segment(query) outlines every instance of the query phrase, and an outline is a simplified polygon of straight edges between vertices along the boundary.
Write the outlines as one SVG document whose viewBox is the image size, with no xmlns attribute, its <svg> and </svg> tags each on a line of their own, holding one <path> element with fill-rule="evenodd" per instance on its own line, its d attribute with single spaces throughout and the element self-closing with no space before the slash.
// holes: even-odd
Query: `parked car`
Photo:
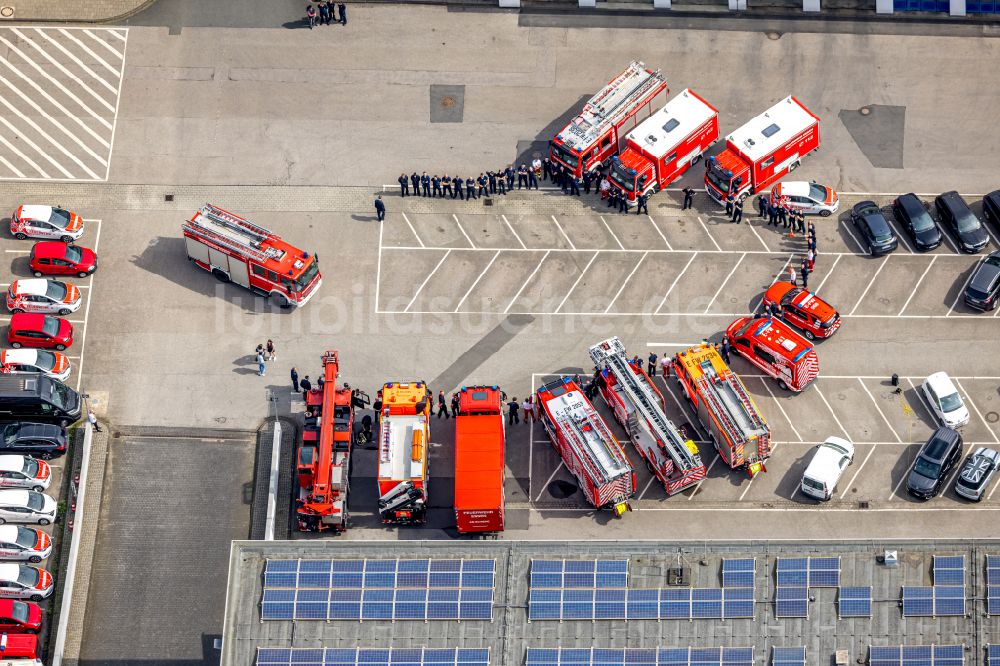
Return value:
<svg viewBox="0 0 1000 666">
<path fill-rule="evenodd" d="M 8 329 L 8 342 L 15 350 L 22 347 L 41 348 L 53 348 L 61 352 L 73 344 L 73 326 L 67 320 L 52 316 L 33 313 L 21 313 L 12 315 Z"/>
<path fill-rule="evenodd" d="M 961 456 L 963 443 L 961 435 L 952 428 L 941 426 L 933 433 L 931 437 L 921 448 L 907 479 L 907 489 L 910 494 L 922 499 L 930 499 L 938 493 L 949 471 Z"/>
<path fill-rule="evenodd" d="M 31 523 L 41 525 L 48 525 L 56 518 L 57 502 L 49 495 L 33 491 L 21 489 L 1 489 L 0 494 L 0 525 L 7 523 Z"/>
<path fill-rule="evenodd" d="M 992 310 L 997 307 L 998 295 L 1000 291 L 1000 251 L 995 251 L 984 258 L 976 267 L 966 286 L 964 293 L 964 302 L 971 308 L 984 311 Z"/>
<path fill-rule="evenodd" d="M 0 373 L 13 374 L 41 374 L 64 382 L 68 377 L 72 368 L 68 359 L 63 353 L 34 349 L 21 348 L 23 349 L 6 349 L 0 350 Z"/>
<path fill-rule="evenodd" d="M 38 529 L 14 525 L 0 525 L 0 560 L 8 560 L 27 561 L 33 563 L 37 563 L 49 557 L 52 547 L 51 537 Z"/>
<path fill-rule="evenodd" d="M 80 394 L 59 381 L 40 375 L 32 375 L 6 376 L 0 375 L 0 420 L 14 420 L 56 424 L 62 427 L 66 427 L 79 419 L 82 413 L 82 400 Z M 59 451 L 52 451 L 50 455 L 60 455 Z"/>
<path fill-rule="evenodd" d="M 984 493 L 1000 464 L 1000 452 L 986 447 L 978 447 L 966 460 L 960 471 L 955 483 L 955 492 L 962 497 L 974 501 L 981 501 Z"/>
<path fill-rule="evenodd" d="M 44 459 L 50 459 L 64 454 L 67 446 L 67 434 L 65 428 L 53 424 L 22 422 L 0 423 L 0 453 L 7 454 L 21 454 L 35 456 Z"/>
<path fill-rule="evenodd" d="M 987 245 L 990 239 L 987 231 L 962 198 L 955 190 L 939 195 L 935 200 L 935 206 L 943 224 L 951 230 L 956 237 L 960 249 L 965 252 L 976 253 Z"/>
<path fill-rule="evenodd" d="M 82 304 L 82 296 L 80 290 L 74 285 L 55 280 L 31 278 L 15 280 L 10 286 L 7 293 L 7 307 L 13 313 L 31 312 L 36 313 L 67 315 L 78 310 Z"/>
<path fill-rule="evenodd" d="M 922 390 L 933 413 L 941 425 L 953 428 L 961 427 L 969 423 L 970 415 L 957 389 L 945 372 L 941 371 L 928 376 L 922 383 Z"/>
<path fill-rule="evenodd" d="M 934 249 L 942 243 L 942 233 L 927 209 L 927 207 L 915 194 L 909 193 L 897 197 L 892 204 L 893 213 L 910 237 L 917 249 L 925 251 Z"/>
<path fill-rule="evenodd" d="M 831 498 L 841 477 L 848 466 L 852 464 L 855 451 L 853 443 L 840 438 L 831 436 L 818 446 L 801 480 L 801 489 L 804 494 L 825 501 Z"/>
<path fill-rule="evenodd" d="M 984 196 L 982 203 L 983 207 L 984 217 L 998 227 L 1000 227 L 1000 190 L 996 190 Z"/>
<path fill-rule="evenodd" d="M 805 337 L 810 340 L 830 337 L 840 326 L 842 320 L 838 312 L 831 306 L 813 293 L 784 281 L 776 281 L 765 293 L 762 301 L 762 305 L 781 305 L 782 318 L 802 331 Z"/>
<path fill-rule="evenodd" d="M 861 235 L 861 241 L 872 256 L 881 256 L 892 252 L 897 249 L 898 240 L 895 234 L 878 205 L 871 201 L 861 201 L 852 208 L 851 215 L 852 222 Z"/>
<path fill-rule="evenodd" d="M 34 634 L 39 632 L 42 624 L 43 611 L 36 603 L 6 599 L 0 599 L 0 632 L 11 634 Z"/>
<path fill-rule="evenodd" d="M 771 198 L 774 202 L 782 201 L 789 208 L 807 214 L 816 214 L 826 218 L 839 209 L 839 197 L 836 191 L 829 187 L 812 182 L 798 181 L 789 182 L 780 182 L 772 189 Z"/>
<path fill-rule="evenodd" d="M 1 454 L 0 459 L 0 488 L 23 488 L 41 492 L 48 488 L 52 478 L 51 469 L 48 463 L 26 455 L 12 454 Z"/>
<path fill-rule="evenodd" d="M 39 657 L 38 636 L 26 633 L 0 637 L 0 666 L 44 666 Z"/>
<path fill-rule="evenodd" d="M 96 254 L 91 249 L 80 246 L 58 242 L 43 241 L 37 243 L 33 246 L 29 256 L 29 265 L 34 276 L 38 278 L 48 275 L 75 275 L 82 278 L 91 274 L 97 269 L 98 263 Z"/>
<path fill-rule="evenodd" d="M 33 601 L 40 601 L 50 596 L 53 591 L 53 576 L 46 570 L 27 565 L 12 563 L 0 563 L 0 597 L 18 599 L 29 599 Z"/>
<path fill-rule="evenodd" d="M 83 219 L 77 214 L 58 207 L 39 205 L 21 205 L 10 218 L 10 232 L 16 239 L 23 240 L 27 238 L 56 239 L 68 243 L 79 239 L 84 231 Z"/>
</svg>

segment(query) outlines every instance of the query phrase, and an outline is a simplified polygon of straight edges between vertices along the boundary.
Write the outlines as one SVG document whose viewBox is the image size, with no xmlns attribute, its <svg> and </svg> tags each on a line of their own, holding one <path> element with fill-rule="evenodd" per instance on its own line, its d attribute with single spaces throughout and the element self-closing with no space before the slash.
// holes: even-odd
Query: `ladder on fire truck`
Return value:
<svg viewBox="0 0 1000 666">
<path fill-rule="evenodd" d="M 586 466 L 591 477 L 600 485 L 612 480 L 616 475 L 616 468 L 627 468 L 628 464 L 623 455 L 609 447 L 608 442 L 614 441 L 611 433 L 603 424 L 591 417 L 583 404 L 584 413 L 580 415 L 575 414 L 571 405 L 553 413 L 558 425 L 570 443 L 577 452 L 580 460 Z"/>
<path fill-rule="evenodd" d="M 713 412 L 717 415 L 730 440 L 734 442 L 748 442 L 753 436 L 766 434 L 768 430 L 766 425 L 737 377 L 731 374 L 724 379 L 717 374 L 710 360 L 706 360 L 701 363 L 703 375 L 699 380 L 701 391 Z M 761 448 L 767 446 L 767 442 L 759 438 L 757 454 L 752 456 L 744 450 L 744 456 L 748 462 L 759 462 L 762 457 Z"/>
<path fill-rule="evenodd" d="M 575 122 L 569 124 L 568 131 L 580 139 L 593 138 L 602 133 L 607 125 L 616 124 L 622 115 L 630 110 L 634 101 L 640 99 L 648 92 L 659 85 L 664 80 L 659 70 L 652 72 L 646 70 L 644 63 L 634 60 L 627 68 L 585 104 L 582 112 Z"/>
<path fill-rule="evenodd" d="M 284 255 L 284 251 L 273 247 L 262 247 L 264 242 L 278 238 L 274 233 L 249 221 L 210 204 L 205 204 L 187 224 L 192 233 L 206 238 L 241 255 L 246 255 L 263 264 L 267 259 L 279 259 Z"/>
<path fill-rule="evenodd" d="M 668 420 L 659 407 L 650 387 L 639 379 L 628 363 L 625 349 L 619 338 L 615 337 L 594 346 L 589 349 L 591 358 L 598 367 L 603 363 L 615 376 L 619 384 L 653 431 L 654 436 L 661 442 L 671 459 L 683 474 L 703 466 L 699 456 L 693 454 L 672 423 Z"/>
</svg>

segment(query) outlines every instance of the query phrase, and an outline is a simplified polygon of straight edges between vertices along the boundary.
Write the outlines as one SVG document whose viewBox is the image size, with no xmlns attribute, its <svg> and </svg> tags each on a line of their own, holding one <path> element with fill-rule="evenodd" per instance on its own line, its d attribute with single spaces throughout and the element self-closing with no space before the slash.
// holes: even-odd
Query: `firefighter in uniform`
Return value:
<svg viewBox="0 0 1000 666">
<path fill-rule="evenodd" d="M 514 187 L 514 179 L 515 173 L 512 165 L 509 164 L 504 172 L 507 182 L 507 187 L 508 191 L 513 191 Z"/>
<path fill-rule="evenodd" d="M 499 194 L 505 195 L 507 190 L 506 183 L 506 179 L 505 174 L 501 171 L 497 171 L 497 183 L 499 190 Z"/>
<path fill-rule="evenodd" d="M 488 179 L 482 171 L 480 175 L 477 179 L 476 182 L 478 186 L 477 197 L 484 196 L 489 194 L 488 187 Z"/>
<path fill-rule="evenodd" d="M 454 190 L 452 196 L 453 200 L 456 196 L 460 199 L 464 200 L 463 189 L 463 179 L 457 175 L 453 180 Z"/>
<path fill-rule="evenodd" d="M 452 179 L 446 172 L 441 180 L 442 192 L 442 197 L 449 196 L 453 199 L 455 196 L 452 190 L 452 185 L 451 187 Z"/>
<path fill-rule="evenodd" d="M 528 181 L 527 186 L 530 190 L 533 186 L 536 191 L 539 187 L 536 172 L 534 168 L 527 169 L 527 177 Z"/>
<path fill-rule="evenodd" d="M 427 197 L 431 197 L 431 180 L 429 176 L 425 170 L 421 177 L 422 192 L 422 196 Z"/>
<path fill-rule="evenodd" d="M 733 213 L 733 208 L 734 198 L 732 194 L 727 194 L 725 201 L 725 211 L 727 217 L 731 217 Z"/>
<path fill-rule="evenodd" d="M 413 196 L 420 196 L 420 179 L 419 175 L 415 172 L 413 172 L 410 177 L 410 179 L 413 189 Z"/>
<path fill-rule="evenodd" d="M 682 189 L 684 196 L 682 210 L 690 209 L 692 206 L 693 197 L 695 193 L 693 189 L 689 187 Z"/>
<path fill-rule="evenodd" d="M 569 184 L 569 194 L 572 195 L 580 196 L 580 192 L 578 184 L 578 178 L 574 175 L 568 176 Z"/>
<path fill-rule="evenodd" d="M 527 170 L 526 166 L 522 163 L 517 171 L 517 188 L 518 190 L 522 189 L 522 185 L 527 188 Z"/>
<path fill-rule="evenodd" d="M 470 177 L 465 180 L 466 188 L 466 198 L 470 200 L 478 198 L 475 191 L 475 181 Z"/>
<path fill-rule="evenodd" d="M 743 200 L 741 199 L 735 202 L 733 207 L 733 211 L 732 222 L 736 224 L 740 224 L 742 220 L 743 210 Z"/>
<path fill-rule="evenodd" d="M 491 171 L 487 171 L 487 176 L 489 183 L 489 193 L 493 194 L 497 193 L 496 179 L 497 181 L 496 173 Z"/>
<path fill-rule="evenodd" d="M 619 196 L 618 205 L 618 210 L 619 214 L 627 214 L 628 211 L 627 196 L 623 190 Z"/>
<path fill-rule="evenodd" d="M 583 176 L 584 193 L 590 194 L 591 183 L 593 178 L 591 171 L 584 171 Z"/>
<path fill-rule="evenodd" d="M 610 187 L 610 193 L 608 197 L 608 202 L 607 207 L 612 208 L 617 206 L 618 198 L 618 190 L 614 187 Z"/>
<path fill-rule="evenodd" d="M 542 164 L 543 172 L 543 180 L 550 180 L 552 173 L 552 164 L 550 158 L 546 156 L 543 160 Z"/>
<path fill-rule="evenodd" d="M 757 201 L 758 203 L 759 217 L 764 219 L 767 215 L 767 204 L 765 194 L 759 195 Z"/>
<path fill-rule="evenodd" d="M 443 196 L 441 186 L 441 179 L 436 173 L 431 180 L 433 189 L 432 196 L 436 197 Z"/>
<path fill-rule="evenodd" d="M 644 193 L 638 195 L 637 200 L 637 209 L 636 214 L 638 215 L 644 212 L 648 215 L 648 206 L 647 208 L 648 195 Z"/>
<path fill-rule="evenodd" d="M 401 189 L 401 197 L 406 197 L 408 194 L 409 185 L 407 176 L 403 173 L 398 179 L 399 184 Z"/>
</svg>

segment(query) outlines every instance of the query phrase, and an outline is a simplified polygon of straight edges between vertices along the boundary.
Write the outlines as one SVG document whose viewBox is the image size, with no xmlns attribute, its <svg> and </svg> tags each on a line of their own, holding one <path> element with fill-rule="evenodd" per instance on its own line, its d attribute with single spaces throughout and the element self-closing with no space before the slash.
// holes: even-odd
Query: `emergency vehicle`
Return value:
<svg viewBox="0 0 1000 666">
<path fill-rule="evenodd" d="M 626 147 L 619 157 L 613 158 L 609 177 L 614 185 L 624 193 L 629 204 L 634 203 L 638 195 L 662 190 L 682 175 L 691 166 L 697 163 L 706 149 L 716 142 L 719 136 L 718 111 L 690 89 L 686 89 L 628 134 Z"/>
<path fill-rule="evenodd" d="M 806 388 L 819 374 L 818 357 L 812 345 L 779 319 L 770 317 L 744 317 L 735 321 L 728 327 L 726 334 L 733 349 L 766 374 L 777 380 L 782 389 L 798 392 Z"/>
<path fill-rule="evenodd" d="M 649 70 L 642 62 L 633 61 L 625 70 L 613 79 L 584 105 L 582 112 L 576 117 L 550 141 L 550 157 L 557 164 L 563 165 L 572 176 L 579 177 L 586 171 L 593 171 L 609 163 L 612 156 L 617 155 L 624 143 L 626 133 L 647 117 L 664 102 L 668 90 L 666 81 L 659 71 Z"/>
<path fill-rule="evenodd" d="M 281 307 L 304 306 L 322 285 L 316 256 L 293 247 L 276 234 L 241 217 L 207 203 L 182 226 L 188 258 L 201 268 L 210 272 L 223 282 L 231 282 L 247 288 L 256 294 L 272 298 Z"/>
<path fill-rule="evenodd" d="M 424 381 L 406 383 L 394 382 L 385 384 L 381 390 L 382 406 L 378 439 L 378 464 L 379 512 L 383 523 L 400 524 L 418 524 L 426 522 L 427 502 L 427 471 L 429 439 L 429 420 L 432 396 Z"/>
<path fill-rule="evenodd" d="M 803 288 L 797 287 L 788 282 L 777 281 L 765 293 L 762 301 L 763 305 L 780 306 L 783 319 L 801 330 L 807 339 L 826 338 L 831 336 L 840 328 L 842 320 L 837 310 L 814 294 Z"/>
<path fill-rule="evenodd" d="M 781 177 L 794 170 L 805 156 L 819 148 L 819 119 L 794 97 L 789 96 L 729 135 L 724 152 L 706 160 L 705 190 L 717 203 L 724 204 L 728 195 L 732 194 L 735 199 L 744 199 L 751 194 L 761 192 Z"/>
<path fill-rule="evenodd" d="M 79 239 L 84 231 L 83 219 L 80 215 L 57 207 L 38 205 L 21 205 L 12 215 L 10 219 L 10 232 L 16 239 L 23 240 L 27 238 L 52 239 L 60 240 L 68 243 Z"/>
<path fill-rule="evenodd" d="M 67 315 L 78 310 L 82 304 L 82 297 L 79 288 L 74 285 L 56 280 L 31 278 L 33 279 L 19 279 L 12 282 L 8 290 L 6 302 L 8 308 L 12 313 L 31 312 L 35 313 Z"/>
<path fill-rule="evenodd" d="M 694 442 L 680 432 L 663 412 L 663 397 L 642 368 L 629 362 L 625 349 L 619 338 L 613 337 L 589 348 L 590 357 L 600 371 L 598 384 L 602 397 L 613 412 L 617 421 L 626 429 L 633 444 L 650 470 L 663 485 L 668 495 L 674 494 L 705 478 L 706 470 Z"/>
<path fill-rule="evenodd" d="M 339 359 L 337 351 L 327 351 L 323 357 L 323 384 L 306 392 L 306 415 L 301 444 L 298 451 L 296 467 L 299 486 L 297 508 L 298 526 L 301 531 L 324 531 L 343 532 L 348 526 L 348 505 L 350 458 L 352 445 L 354 410 L 370 403 L 365 392 L 353 389 L 345 384 L 338 389 Z"/>
<path fill-rule="evenodd" d="M 20 349 L 0 349 L 0 374 L 43 374 L 48 377 L 64 382 L 70 374 L 71 367 L 68 357 L 62 353 L 44 350 L 24 348 Z"/>
<path fill-rule="evenodd" d="M 37 563 L 49 557 L 52 547 L 52 542 L 49 535 L 38 529 L 14 525 L 0 525 L 0 560 L 10 561 L 15 560 L 27 561 L 33 563 Z"/>
<path fill-rule="evenodd" d="M 769 427 L 739 377 L 730 369 L 714 346 L 701 344 L 676 354 L 672 363 L 676 378 L 723 461 L 733 469 L 744 469 L 752 479 L 759 472 L 766 471 L 764 464 L 771 452 Z"/>
<path fill-rule="evenodd" d="M 38 636 L 34 634 L 12 634 L 4 633 L 0 635 L 0 659 L 8 660 L 27 661 L 33 660 L 38 658 Z"/>
<path fill-rule="evenodd" d="M 634 494 L 636 485 L 635 474 L 623 449 L 585 395 L 571 378 L 563 378 L 543 385 L 536 391 L 537 405 L 540 420 L 567 468 L 577 479 L 586 498 L 596 508 L 611 507 L 615 515 L 620 517 L 624 512 L 630 510 L 628 499 Z"/>
<path fill-rule="evenodd" d="M 51 483 L 52 477 L 50 465 L 46 462 L 26 455 L 10 454 L 1 454 L 0 459 L 0 488 L 23 488 L 41 492 L 47 489 Z"/>
<path fill-rule="evenodd" d="M 33 601 L 39 601 L 50 596 L 54 590 L 52 575 L 46 570 L 27 565 L 12 563 L 0 563 L 0 598 L 29 599 Z"/>
<path fill-rule="evenodd" d="M 459 395 L 459 412 L 455 417 L 455 482 L 454 501 L 457 530 L 461 533 L 502 531 L 504 526 L 505 431 L 501 392 L 497 386 L 471 386 L 461 388 Z"/>
</svg>

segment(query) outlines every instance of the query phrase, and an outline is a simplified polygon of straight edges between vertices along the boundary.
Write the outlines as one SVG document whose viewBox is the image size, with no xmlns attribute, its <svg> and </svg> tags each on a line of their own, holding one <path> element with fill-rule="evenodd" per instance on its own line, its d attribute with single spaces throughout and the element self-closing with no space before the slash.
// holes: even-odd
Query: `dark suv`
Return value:
<svg viewBox="0 0 1000 666">
<path fill-rule="evenodd" d="M 955 190 L 939 195 L 935 200 L 935 207 L 944 225 L 950 228 L 956 237 L 962 252 L 976 253 L 989 243 L 989 234 L 959 194 Z"/>
<path fill-rule="evenodd" d="M 915 194 L 909 193 L 897 197 L 892 205 L 893 212 L 913 241 L 917 249 L 926 251 L 938 247 L 942 241 L 941 233 L 925 206 Z"/>
<path fill-rule="evenodd" d="M 955 430 L 943 426 L 938 428 L 920 450 L 907 479 L 907 489 L 910 494 L 921 499 L 929 499 L 936 496 L 948 473 L 961 456 L 963 443 L 961 435 Z"/>
<path fill-rule="evenodd" d="M 0 454 L 22 454 L 44 459 L 49 459 L 65 454 L 67 445 L 67 434 L 65 429 L 59 426 L 51 424 L 16 422 L 18 423 L 0 423 Z"/>
<path fill-rule="evenodd" d="M 996 190 L 984 196 L 983 201 L 983 211 L 985 219 L 991 222 L 998 227 L 1000 227 L 1000 190 Z"/>
</svg>

